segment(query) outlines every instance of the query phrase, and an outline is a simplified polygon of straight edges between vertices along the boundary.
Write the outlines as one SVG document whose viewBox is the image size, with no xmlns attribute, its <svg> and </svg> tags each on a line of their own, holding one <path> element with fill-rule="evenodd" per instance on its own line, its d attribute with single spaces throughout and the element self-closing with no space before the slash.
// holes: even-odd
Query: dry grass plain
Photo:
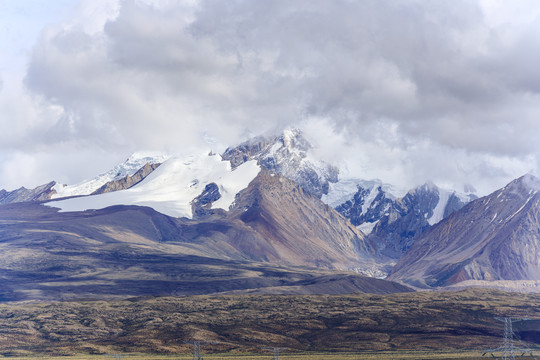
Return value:
<svg viewBox="0 0 540 360">
<path fill-rule="evenodd" d="M 501 343 L 502 325 L 494 316 L 526 317 L 536 320 L 515 324 L 518 336 L 536 349 L 540 347 L 540 294 L 509 293 L 495 290 L 470 289 L 458 292 L 423 292 L 386 295 L 361 294 L 341 295 L 270 295 L 154 297 L 112 301 L 79 301 L 48 303 L 0 303 L 0 355 L 8 356 L 12 359 L 40 356 L 60 356 L 64 359 L 106 359 L 102 354 L 126 353 L 133 354 L 155 354 L 125 357 L 129 360 L 150 359 L 192 359 L 189 341 L 211 341 L 217 344 L 204 346 L 205 359 L 271 359 L 273 354 L 262 351 L 262 347 L 288 347 L 281 359 L 481 359 L 481 349 L 497 347 Z M 327 355 L 315 355 L 325 351 Z"/>
<path fill-rule="evenodd" d="M 456 351 L 452 352 L 422 351 L 383 351 L 381 352 L 334 353 L 284 353 L 280 354 L 280 360 L 484 360 L 492 357 L 483 357 L 481 351 Z M 203 354 L 204 359 L 209 360 L 271 360 L 273 357 L 272 353 L 260 354 L 251 354 L 229 353 L 227 354 Z M 4 359 L 15 360 L 100 360 L 115 359 L 115 354 L 109 355 L 80 355 L 56 357 L 42 357 L 38 356 L 28 357 L 9 357 Z M 171 355 L 139 354 L 121 354 L 121 359 L 126 360 L 192 360 L 194 355 L 186 353 L 185 354 Z M 523 360 L 535 360 L 531 356 L 518 357 Z M 540 355 L 532 354 L 538 359 Z"/>
</svg>

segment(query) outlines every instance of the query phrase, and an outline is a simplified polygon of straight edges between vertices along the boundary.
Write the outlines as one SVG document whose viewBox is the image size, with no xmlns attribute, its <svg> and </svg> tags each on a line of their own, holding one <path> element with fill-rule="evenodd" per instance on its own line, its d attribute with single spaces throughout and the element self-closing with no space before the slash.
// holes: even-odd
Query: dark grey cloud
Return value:
<svg viewBox="0 0 540 360">
<path fill-rule="evenodd" d="M 141 147 L 176 149 L 199 145 L 204 134 L 216 138 L 223 144 L 239 141 L 246 133 L 254 134 L 289 125 L 321 130 L 324 136 L 332 135 L 341 141 L 319 141 L 321 148 L 331 142 L 333 149 L 324 149 L 323 154 L 347 153 L 352 167 L 362 173 L 411 184 L 425 179 L 473 182 L 491 175 L 491 182 L 504 181 L 524 169 L 535 168 L 538 150 L 540 71 L 535 61 L 540 53 L 540 20 L 514 25 L 494 26 L 488 22 L 482 7 L 474 1 L 462 0 L 421 1 L 417 0 L 382 2 L 377 0 L 355 1 L 344 0 L 200 1 L 190 4 L 179 1 L 148 2 L 123 0 L 117 16 L 92 33 L 74 25 L 44 32 L 34 48 L 26 78 L 28 88 L 47 102 L 60 107 L 62 112 L 53 124 L 49 122 L 34 127 L 26 135 L 28 140 L 45 144 L 69 142 L 119 151 Z"/>
</svg>

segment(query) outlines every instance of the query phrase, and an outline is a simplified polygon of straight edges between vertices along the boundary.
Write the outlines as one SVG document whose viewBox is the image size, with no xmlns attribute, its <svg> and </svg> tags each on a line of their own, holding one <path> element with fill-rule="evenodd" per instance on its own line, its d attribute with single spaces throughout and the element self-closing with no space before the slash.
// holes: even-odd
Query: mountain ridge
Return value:
<svg viewBox="0 0 540 360">
<path fill-rule="evenodd" d="M 397 263 L 388 279 L 397 279 L 416 286 L 442 286 L 455 284 L 467 280 L 540 280 L 540 236 L 538 232 L 540 225 L 540 180 L 531 175 L 525 175 L 489 195 L 471 202 L 458 212 L 454 213 L 438 224 L 426 231 Z"/>
</svg>

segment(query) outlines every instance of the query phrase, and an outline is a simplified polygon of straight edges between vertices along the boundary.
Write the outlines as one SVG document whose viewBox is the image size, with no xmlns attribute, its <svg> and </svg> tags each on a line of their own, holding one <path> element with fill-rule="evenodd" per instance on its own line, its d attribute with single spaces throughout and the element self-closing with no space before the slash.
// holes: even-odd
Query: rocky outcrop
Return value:
<svg viewBox="0 0 540 360">
<path fill-rule="evenodd" d="M 158 167 L 160 166 L 160 163 L 147 163 L 136 172 L 132 175 L 127 175 L 123 178 L 118 180 L 110 181 L 105 184 L 98 189 L 94 191 L 91 195 L 101 194 L 116 191 L 127 189 L 139 183 Z"/>
<path fill-rule="evenodd" d="M 57 192 L 52 188 L 56 185 L 55 181 L 39 186 L 33 189 L 26 189 L 24 186 L 16 190 L 9 192 L 5 190 L 0 190 L 0 204 L 6 204 L 22 202 L 36 202 L 48 200 Z"/>
<path fill-rule="evenodd" d="M 428 230 L 420 237 L 415 242 L 395 266 L 390 278 L 397 279 L 419 286 L 445 286 L 468 280 L 540 280 L 540 235 L 538 231 L 540 227 L 540 180 L 528 175 L 514 181 L 503 188 L 487 196 L 472 202 Z"/>
<path fill-rule="evenodd" d="M 228 149 L 222 154 L 222 158 L 231 162 L 231 166 L 235 168 L 247 161 L 252 159 L 257 160 L 258 164 L 267 169 L 295 181 L 306 191 L 320 198 L 323 194 L 327 194 L 329 189 L 329 183 L 338 181 L 339 170 L 335 167 L 320 161 L 316 161 L 308 159 L 308 153 L 312 146 L 299 130 L 286 130 L 281 135 L 273 137 L 256 137 L 237 146 Z"/>
<path fill-rule="evenodd" d="M 211 215 L 218 213 L 222 214 L 225 212 L 221 209 L 212 209 L 212 204 L 221 198 L 218 185 L 215 183 L 211 183 L 206 185 L 202 193 L 196 198 L 191 202 L 192 208 L 193 219 L 199 219 Z"/>
</svg>

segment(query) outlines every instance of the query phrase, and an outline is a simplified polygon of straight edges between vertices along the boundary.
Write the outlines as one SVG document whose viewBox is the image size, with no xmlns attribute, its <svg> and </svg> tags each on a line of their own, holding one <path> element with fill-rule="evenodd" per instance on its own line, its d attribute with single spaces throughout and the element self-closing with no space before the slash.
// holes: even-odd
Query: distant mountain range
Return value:
<svg viewBox="0 0 540 360">
<path fill-rule="evenodd" d="M 312 146 L 299 130 L 288 130 L 276 136 L 261 136 L 227 149 L 221 156 L 211 152 L 182 157 L 143 153 L 133 155 L 110 171 L 76 185 L 62 185 L 52 182 L 34 189 L 0 190 L 0 276 L 7 285 L 0 294 L 0 299 L 49 299 L 57 295 L 66 298 L 155 294 L 191 294 L 236 291 L 316 293 L 341 293 L 353 291 L 383 293 L 410 290 L 396 283 L 373 278 L 386 278 L 419 287 L 453 286 L 463 281 L 540 280 L 540 248 L 537 191 L 540 181 L 529 175 L 480 200 L 473 193 L 442 189 L 431 182 L 410 190 L 404 195 L 397 193 L 392 185 L 376 180 L 343 178 L 336 166 L 318 160 L 311 155 Z M 201 270 L 192 274 L 188 267 Z"/>
</svg>

